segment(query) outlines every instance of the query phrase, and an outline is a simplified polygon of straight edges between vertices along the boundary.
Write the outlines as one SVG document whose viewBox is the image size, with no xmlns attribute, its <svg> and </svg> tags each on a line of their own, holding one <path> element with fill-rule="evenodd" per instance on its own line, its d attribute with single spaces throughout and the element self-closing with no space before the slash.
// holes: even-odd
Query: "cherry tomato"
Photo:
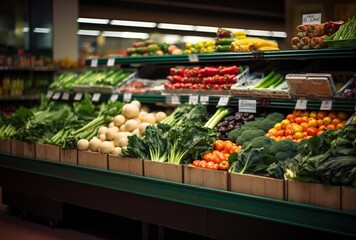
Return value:
<svg viewBox="0 0 356 240">
<path fill-rule="evenodd" d="M 227 171 L 229 169 L 230 165 L 230 163 L 229 162 L 224 160 L 225 161 L 221 161 L 219 164 L 219 170 Z"/>
</svg>

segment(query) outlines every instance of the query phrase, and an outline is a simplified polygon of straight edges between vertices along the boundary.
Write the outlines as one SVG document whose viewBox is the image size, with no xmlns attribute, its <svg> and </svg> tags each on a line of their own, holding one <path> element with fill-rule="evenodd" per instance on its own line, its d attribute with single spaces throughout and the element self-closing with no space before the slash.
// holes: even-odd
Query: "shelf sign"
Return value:
<svg viewBox="0 0 356 240">
<path fill-rule="evenodd" d="M 204 105 L 208 105 L 209 103 L 209 96 L 200 96 L 200 103 Z"/>
<path fill-rule="evenodd" d="M 217 106 L 226 106 L 228 104 L 229 100 L 229 96 L 221 96 L 219 99 Z"/>
<path fill-rule="evenodd" d="M 115 102 L 115 100 L 116 102 L 118 98 L 118 94 L 112 94 L 110 98 L 110 100 Z"/>
<path fill-rule="evenodd" d="M 57 100 L 60 98 L 61 92 L 55 92 L 52 97 L 52 99 Z"/>
<path fill-rule="evenodd" d="M 49 100 L 52 96 L 53 95 L 53 91 L 48 91 L 47 94 L 47 98 L 49 98 Z"/>
<path fill-rule="evenodd" d="M 302 17 L 302 24 L 320 24 L 321 22 L 321 13 L 315 13 L 313 14 L 303 14 Z"/>
<path fill-rule="evenodd" d="M 238 107 L 239 112 L 240 112 L 256 113 L 257 111 L 256 112 L 257 105 L 257 101 L 255 100 L 248 100 L 240 99 L 238 102 Z"/>
<path fill-rule="evenodd" d="M 99 93 L 94 93 L 92 97 L 92 101 L 95 102 L 99 101 L 101 94 Z"/>
<path fill-rule="evenodd" d="M 110 67 L 110 66 L 114 66 L 115 62 L 115 58 L 109 58 L 107 62 L 107 66 Z"/>
<path fill-rule="evenodd" d="M 62 100 L 69 100 L 69 96 L 70 96 L 68 92 L 64 92 L 62 96 Z"/>
<path fill-rule="evenodd" d="M 74 100 L 79 101 L 82 99 L 83 93 L 79 92 L 75 94 L 74 99 Z"/>
<path fill-rule="evenodd" d="M 171 98 L 171 104 L 180 104 L 181 102 L 180 101 L 180 97 L 177 95 L 172 95 Z"/>
<path fill-rule="evenodd" d="M 130 102 L 132 98 L 132 93 L 124 93 L 123 96 L 123 101 L 126 102 Z"/>
<path fill-rule="evenodd" d="M 329 101 L 324 100 L 326 101 L 322 101 L 321 105 L 320 110 L 331 110 L 332 108 L 332 100 L 327 100 Z"/>
<path fill-rule="evenodd" d="M 198 104 L 199 100 L 199 95 L 190 95 L 189 98 L 189 104 L 195 105 Z"/>
<path fill-rule="evenodd" d="M 199 62 L 199 59 L 197 54 L 188 54 L 189 63 L 190 62 Z"/>
<path fill-rule="evenodd" d="M 297 110 L 306 110 L 307 108 L 307 100 L 303 99 L 298 99 L 296 103 L 295 108 Z"/>
<path fill-rule="evenodd" d="M 98 65 L 98 59 L 92 59 L 91 62 L 91 67 L 97 67 Z"/>
</svg>

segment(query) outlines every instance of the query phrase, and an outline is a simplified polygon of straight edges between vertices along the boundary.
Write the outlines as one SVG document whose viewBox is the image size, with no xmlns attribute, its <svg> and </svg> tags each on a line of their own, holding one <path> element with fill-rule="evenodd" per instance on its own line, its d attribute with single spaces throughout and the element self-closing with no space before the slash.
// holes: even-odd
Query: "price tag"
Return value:
<svg viewBox="0 0 356 240">
<path fill-rule="evenodd" d="M 92 59 L 91 62 L 91 67 L 97 67 L 98 65 L 98 59 Z"/>
<path fill-rule="evenodd" d="M 331 110 L 332 108 L 332 100 L 327 100 L 329 101 L 322 101 L 321 105 L 320 110 Z"/>
<path fill-rule="evenodd" d="M 307 108 L 307 100 L 303 99 L 298 99 L 295 106 L 295 109 L 300 110 L 306 110 Z"/>
<path fill-rule="evenodd" d="M 189 104 L 195 105 L 198 104 L 199 100 L 199 95 L 190 95 L 189 98 Z"/>
<path fill-rule="evenodd" d="M 64 92 L 62 96 L 62 100 L 69 100 L 69 96 L 70 96 L 68 92 Z"/>
<path fill-rule="evenodd" d="M 99 93 L 94 93 L 92 97 L 92 101 L 95 102 L 99 101 L 101 94 Z"/>
<path fill-rule="evenodd" d="M 107 62 L 107 66 L 114 66 L 115 62 L 115 58 L 109 58 Z"/>
<path fill-rule="evenodd" d="M 79 92 L 80 93 L 76 93 L 74 97 L 74 100 L 78 101 L 82 99 L 83 93 Z"/>
<path fill-rule="evenodd" d="M 209 103 L 209 96 L 200 96 L 200 103 L 204 105 L 210 104 Z"/>
<path fill-rule="evenodd" d="M 199 59 L 197 54 L 189 54 L 188 57 L 190 62 L 199 62 Z"/>
<path fill-rule="evenodd" d="M 313 14 L 303 14 L 302 17 L 302 24 L 320 24 L 321 22 L 321 13 L 315 13 Z"/>
<path fill-rule="evenodd" d="M 60 92 L 55 92 L 53 96 L 52 95 L 52 99 L 57 100 L 60 98 L 61 94 Z"/>
<path fill-rule="evenodd" d="M 180 97 L 176 95 L 172 95 L 171 98 L 171 103 L 174 104 L 180 104 L 181 102 L 180 101 Z"/>
<path fill-rule="evenodd" d="M 239 107 L 239 112 L 243 112 L 256 113 L 257 103 L 257 101 L 255 100 L 245 100 L 241 99 L 238 101 Z"/>
<path fill-rule="evenodd" d="M 110 100 L 113 101 L 117 101 L 118 97 L 118 94 L 112 94 Z"/>
<path fill-rule="evenodd" d="M 126 102 L 130 102 L 132 98 L 132 93 L 124 93 L 123 96 L 123 101 Z"/>
<path fill-rule="evenodd" d="M 49 100 L 52 96 L 53 95 L 53 91 L 48 91 L 47 94 L 47 98 L 49 98 Z"/>
<path fill-rule="evenodd" d="M 226 106 L 228 104 L 229 100 L 229 96 L 221 96 L 219 99 L 217 106 Z"/>
</svg>

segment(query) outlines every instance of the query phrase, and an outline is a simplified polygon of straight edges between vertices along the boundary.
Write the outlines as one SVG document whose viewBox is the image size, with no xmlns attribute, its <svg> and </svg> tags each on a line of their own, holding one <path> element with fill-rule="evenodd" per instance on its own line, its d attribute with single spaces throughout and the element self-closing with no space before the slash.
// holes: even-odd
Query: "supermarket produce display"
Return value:
<svg viewBox="0 0 356 240">
<path fill-rule="evenodd" d="M 354 228 L 355 221 L 356 153 L 356 134 L 355 100 L 352 88 L 355 81 L 355 72 L 343 71 L 343 78 L 336 74 L 340 63 L 333 68 L 330 59 L 346 63 L 355 59 L 354 48 L 280 50 L 271 42 L 255 39 L 220 28 L 214 45 L 219 52 L 209 53 L 202 51 L 192 57 L 193 52 L 164 54 L 157 53 L 161 46 L 152 42 L 143 42 L 136 47 L 146 47 L 152 54 L 116 58 L 92 59 L 87 61 L 88 70 L 78 75 L 66 72 L 52 83 L 46 96 L 42 96 L 39 105 L 32 108 L 20 107 L 11 115 L 0 115 L 0 170 L 7 176 L 16 171 L 53 178 L 58 187 L 64 183 L 63 178 L 88 190 L 97 187 L 103 191 L 111 191 L 115 196 L 132 194 L 136 202 L 147 197 L 157 199 L 172 207 L 182 204 L 188 209 L 197 207 L 206 210 L 203 230 L 189 230 L 206 236 L 219 237 L 224 235 L 205 228 L 220 214 L 222 219 L 228 215 L 250 217 L 323 232 L 329 232 L 338 236 L 356 236 Z M 152 95 L 126 88 L 129 84 L 146 78 L 144 73 L 145 63 L 149 63 L 149 69 L 159 68 L 159 77 L 146 79 L 161 82 L 148 90 Z M 61 193 L 51 193 L 54 199 L 88 205 L 93 208 L 108 210 L 85 199 L 67 197 Z M 115 211 L 124 215 L 164 225 L 167 218 L 163 217 L 153 220 L 134 211 L 131 215 L 115 207 Z M 347 24 L 333 22 L 331 36 Z M 187 229 L 187 225 L 168 221 L 167 226 Z M 133 68 L 132 63 L 142 63 L 135 71 L 125 71 Z M 325 25 L 312 28 L 312 33 L 320 32 Z M 111 69 L 108 63 L 115 65 L 122 64 L 123 68 Z M 298 212 L 310 217 L 301 219 L 296 216 Z M 102 89 L 103 85 L 110 87 L 108 93 Z M 12 188 L 7 180 L 0 178 L 8 187 Z M 316 223 L 313 218 L 324 219 Z M 292 62 L 295 69 L 287 65 Z M 229 50 L 221 50 L 228 45 Z M 282 62 L 290 60 L 285 66 Z M 104 66 L 108 69 L 98 69 Z"/>
</svg>

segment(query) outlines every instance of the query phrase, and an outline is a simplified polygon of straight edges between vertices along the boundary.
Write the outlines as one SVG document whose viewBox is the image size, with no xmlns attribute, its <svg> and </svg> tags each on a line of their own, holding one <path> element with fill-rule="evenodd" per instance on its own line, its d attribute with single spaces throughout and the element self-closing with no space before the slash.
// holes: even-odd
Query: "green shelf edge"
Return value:
<svg viewBox="0 0 356 240">
<path fill-rule="evenodd" d="M 319 58 L 356 57 L 356 49 L 353 47 L 345 47 L 343 48 L 328 48 L 318 49 L 296 50 L 292 49 L 288 50 L 268 51 L 260 52 L 262 51 L 252 52 L 230 52 L 222 53 L 200 54 L 194 54 L 199 58 L 197 62 L 216 61 L 247 60 L 261 60 L 266 59 L 283 60 L 293 58 L 293 59 L 302 58 Z M 189 54 L 178 54 L 180 55 L 146 56 L 137 56 L 119 57 L 115 58 L 114 64 L 130 64 L 153 63 L 180 63 L 182 62 L 191 63 L 195 62 L 190 60 Z M 97 58 L 97 65 L 107 65 L 107 63 L 110 58 Z M 86 66 L 91 66 L 92 59 L 88 59 L 84 62 Z"/>
<path fill-rule="evenodd" d="M 279 200 L 272 199 L 226 191 L 173 182 L 141 176 L 98 169 L 61 163 L 5 154 L 0 154 L 0 168 L 21 171 L 61 179 L 68 181 L 77 182 L 109 189 L 116 191 L 122 191 L 145 196 L 191 205 L 197 206 L 224 212 L 252 217 L 291 225 L 349 236 L 356 236 L 356 214 L 350 212 Z"/>
</svg>

